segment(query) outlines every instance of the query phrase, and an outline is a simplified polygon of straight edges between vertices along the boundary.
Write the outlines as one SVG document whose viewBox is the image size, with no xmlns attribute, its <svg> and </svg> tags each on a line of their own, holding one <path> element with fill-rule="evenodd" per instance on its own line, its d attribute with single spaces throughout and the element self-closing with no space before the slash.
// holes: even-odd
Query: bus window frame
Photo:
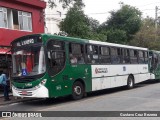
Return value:
<svg viewBox="0 0 160 120">
<path fill-rule="evenodd" d="M 99 56 L 99 47 L 101 45 L 98 44 L 89 43 L 85 44 L 85 59 L 87 64 L 92 65 L 100 65 Z M 89 63 L 87 59 L 88 59 L 87 56 L 90 55 L 94 55 L 94 54 L 88 54 L 87 47 L 88 45 L 97 46 L 98 47 L 97 51 L 98 49 L 98 54 L 95 55 L 97 55 L 98 55 L 98 59 L 96 60 L 99 62 L 91 63 L 93 62 Z M 92 57 L 93 57 L 94 56 L 92 56 Z M 92 60 L 93 60 L 93 59 L 92 58 Z"/>
<path fill-rule="evenodd" d="M 85 53 L 86 55 L 85 50 L 85 46 L 86 44 L 85 43 L 77 42 L 70 41 L 66 43 L 69 45 L 67 46 L 68 52 L 68 54 L 66 58 L 67 58 L 70 65 L 84 65 L 88 62 L 86 62 Z M 84 63 L 78 63 L 78 59 L 77 58 L 77 63 L 71 63 L 70 58 L 70 48 L 69 48 L 71 44 L 78 44 L 82 46 L 83 48 L 83 53 L 81 53 L 83 57 L 84 61 Z M 81 50 L 81 52 L 82 52 L 82 51 Z"/>
<path fill-rule="evenodd" d="M 117 65 L 122 64 L 121 59 L 122 58 L 121 47 L 114 46 L 110 46 L 110 50 L 111 62 L 112 65 Z M 112 59 L 114 58 L 111 58 L 115 56 L 119 58 L 119 62 L 117 63 L 118 62 L 114 63 L 113 63 Z M 112 50 L 111 52 L 112 47 L 114 50 L 116 47 L 117 51 L 116 49 L 117 52 L 117 55 L 112 55 Z M 120 55 L 118 55 L 118 49 L 120 49 Z"/>
<path fill-rule="evenodd" d="M 11 75 L 13 79 L 13 81 L 20 82 L 22 81 L 19 80 L 22 79 L 24 80 L 22 82 L 24 83 L 24 82 L 28 82 L 27 79 L 34 79 L 31 81 L 35 81 L 33 80 L 38 79 L 44 76 L 48 70 L 47 68 L 45 69 L 47 70 L 43 73 L 37 75 L 29 76 L 24 76 L 26 77 L 22 76 L 13 76 L 13 74 L 11 74 Z M 15 48 L 11 48 L 11 52 L 13 53 L 13 50 L 21 48 L 28 46 L 34 46 L 32 45 L 36 46 L 40 46 L 40 44 L 43 48 L 44 46 L 44 53 L 46 53 L 47 52 L 46 45 L 44 45 L 43 41 L 42 43 L 38 43 L 32 44 L 21 46 L 15 46 L 17 47 L 13 46 Z M 46 66 L 47 66 L 48 62 L 47 64 L 47 55 L 45 55 Z M 11 63 L 11 64 L 13 68 L 13 63 Z"/>
<path fill-rule="evenodd" d="M 111 61 L 111 53 L 110 46 L 106 45 L 99 45 L 99 49 L 98 47 L 99 50 L 99 64 L 104 65 L 111 65 L 112 64 Z M 101 59 L 100 58 L 102 56 L 108 56 L 110 60 L 110 62 L 108 63 L 101 63 L 103 64 L 100 63 Z M 109 51 L 109 55 L 102 55 L 101 53 L 101 49 L 100 51 L 101 47 L 107 47 Z"/>
<path fill-rule="evenodd" d="M 67 54 L 66 50 L 67 46 L 66 47 L 67 43 L 67 42 L 63 40 L 59 39 L 49 38 L 45 44 L 46 50 L 46 55 L 47 53 L 46 57 L 47 61 L 46 59 L 46 66 L 48 66 L 46 72 L 52 77 L 53 77 L 60 73 L 65 69 L 66 65 L 67 62 L 66 62 L 68 58 L 67 59 Z M 49 60 L 48 55 L 48 53 L 49 51 L 47 47 L 47 46 L 50 41 L 57 41 L 64 42 L 64 52 L 63 50 L 65 59 L 63 68 L 58 72 L 55 74 L 52 72 L 53 73 L 49 72 L 52 71 L 49 69 L 54 69 L 50 66 L 51 64 L 50 65 L 48 58 Z M 62 52 L 61 50 L 60 52 Z"/>
<path fill-rule="evenodd" d="M 131 64 L 130 55 L 130 49 L 128 48 L 122 48 L 121 46 L 121 64 Z M 129 59 L 129 62 L 125 63 L 127 62 L 123 62 L 126 57 L 127 57 L 124 53 L 124 51 L 126 51 L 128 55 L 128 58 L 126 59 Z M 123 51 L 123 52 L 122 53 L 122 51 Z"/>
<path fill-rule="evenodd" d="M 130 62 L 132 64 L 139 64 L 139 60 L 138 51 L 140 50 L 136 49 L 130 49 L 129 53 L 130 57 Z M 133 55 L 135 50 L 137 54 L 136 57 L 135 56 L 131 56 L 131 50 L 133 50 Z M 133 58 L 136 58 L 136 62 L 133 62 L 131 61 Z"/>
<path fill-rule="evenodd" d="M 141 64 L 145 64 L 145 51 L 143 50 L 138 50 L 138 63 Z M 139 52 L 142 52 L 143 56 L 142 54 L 143 57 L 140 57 L 139 55 Z M 143 62 L 140 62 L 140 59 L 143 58 Z"/>
</svg>

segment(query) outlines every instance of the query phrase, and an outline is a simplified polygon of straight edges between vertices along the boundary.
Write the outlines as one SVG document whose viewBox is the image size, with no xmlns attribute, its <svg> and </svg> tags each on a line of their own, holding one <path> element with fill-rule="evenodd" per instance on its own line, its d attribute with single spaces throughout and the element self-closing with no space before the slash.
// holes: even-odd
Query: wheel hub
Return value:
<svg viewBox="0 0 160 120">
<path fill-rule="evenodd" d="M 131 86 L 132 88 L 133 84 L 132 79 L 130 79 L 129 82 L 129 86 Z"/>
<path fill-rule="evenodd" d="M 79 86 L 75 86 L 74 91 L 77 95 L 80 95 L 81 93 L 81 87 Z"/>
</svg>

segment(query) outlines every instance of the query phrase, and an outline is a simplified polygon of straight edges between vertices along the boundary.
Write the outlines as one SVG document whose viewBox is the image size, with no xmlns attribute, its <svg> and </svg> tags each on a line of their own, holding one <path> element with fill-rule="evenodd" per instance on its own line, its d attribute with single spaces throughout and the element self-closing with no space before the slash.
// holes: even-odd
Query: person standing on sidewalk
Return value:
<svg viewBox="0 0 160 120">
<path fill-rule="evenodd" d="M 7 82 L 7 78 L 5 73 L 3 71 L 0 77 L 0 83 L 3 87 L 4 91 L 4 101 L 9 101 L 10 99 L 9 98 L 9 94 Z"/>
</svg>

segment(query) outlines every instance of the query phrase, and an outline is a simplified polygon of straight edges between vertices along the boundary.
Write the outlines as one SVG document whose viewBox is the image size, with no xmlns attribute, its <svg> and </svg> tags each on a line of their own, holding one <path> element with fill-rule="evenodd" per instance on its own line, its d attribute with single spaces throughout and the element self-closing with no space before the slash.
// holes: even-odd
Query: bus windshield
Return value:
<svg viewBox="0 0 160 120">
<path fill-rule="evenodd" d="M 12 53 L 13 65 L 13 77 L 24 76 L 32 76 L 41 74 L 45 72 L 46 70 L 46 64 L 45 60 L 44 47 L 40 45 L 33 45 L 35 46 L 30 46 L 20 47 L 14 48 L 12 52 L 14 53 Z"/>
</svg>

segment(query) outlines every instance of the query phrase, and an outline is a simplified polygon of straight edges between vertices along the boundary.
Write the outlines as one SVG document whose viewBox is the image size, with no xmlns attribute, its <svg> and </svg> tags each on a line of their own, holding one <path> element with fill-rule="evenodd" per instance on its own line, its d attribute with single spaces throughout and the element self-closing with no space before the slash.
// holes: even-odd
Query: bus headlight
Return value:
<svg viewBox="0 0 160 120">
<path fill-rule="evenodd" d="M 41 81 L 41 85 L 45 85 L 45 84 L 47 80 L 48 79 L 44 79 Z"/>
</svg>

